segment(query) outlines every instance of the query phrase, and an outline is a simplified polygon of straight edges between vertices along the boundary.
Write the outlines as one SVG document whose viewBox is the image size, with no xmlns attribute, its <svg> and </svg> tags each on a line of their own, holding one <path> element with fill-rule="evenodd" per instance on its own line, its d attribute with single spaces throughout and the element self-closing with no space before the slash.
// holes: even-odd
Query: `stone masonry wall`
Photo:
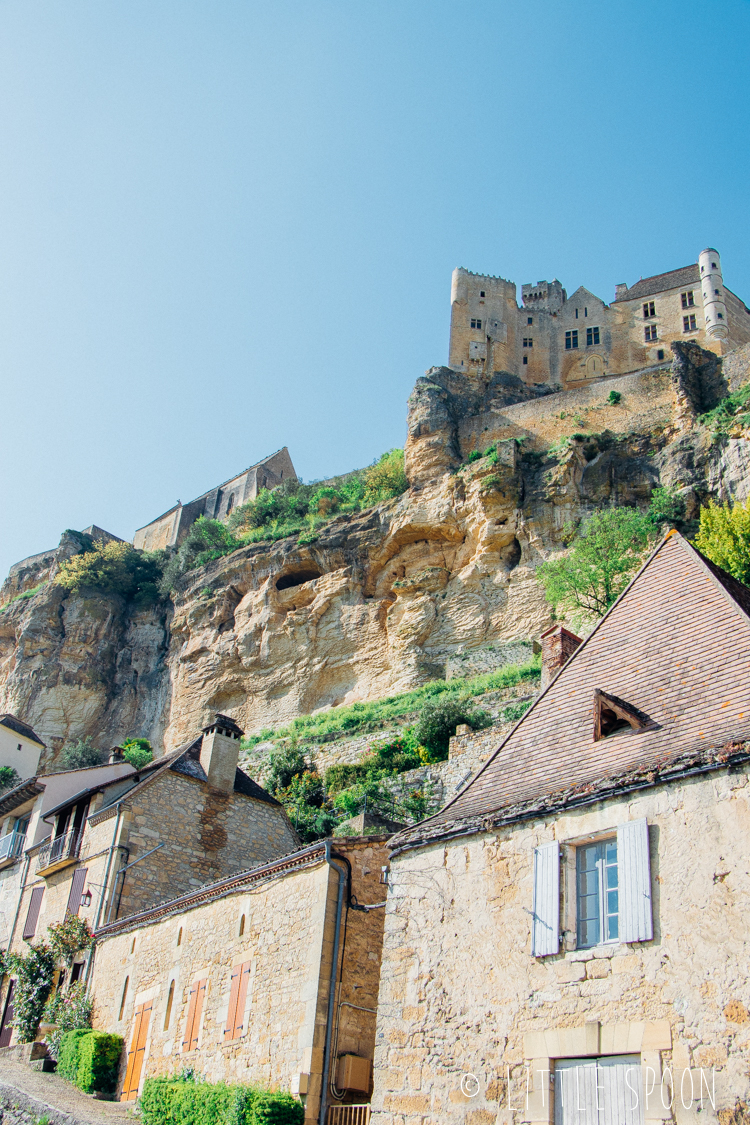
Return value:
<svg viewBox="0 0 750 1125">
<path fill-rule="evenodd" d="M 750 977 L 750 948 L 746 942 L 750 884 L 746 858 L 750 847 L 750 790 L 746 766 L 628 795 L 546 819 L 542 818 L 396 855 L 392 860 L 378 1013 L 373 1125 L 418 1125 L 428 1120 L 471 1125 L 551 1120 L 549 1073 L 555 1058 L 639 1053 L 657 1091 L 647 1104 L 646 1121 L 673 1117 L 661 1105 L 662 1079 L 667 1106 L 670 1067 L 676 1125 L 718 1120 L 703 1091 L 703 1112 L 683 1108 L 679 1089 L 684 1076 L 687 1105 L 692 1077 L 698 1097 L 701 1067 L 710 1085 L 715 1075 L 716 1110 L 726 1115 L 750 1097 L 750 1015 L 746 983 Z M 654 939 L 643 943 L 601 945 L 537 959 L 531 956 L 534 846 L 556 839 L 564 845 L 613 834 L 618 824 L 644 817 L 649 823 Z M 574 944 L 574 848 L 566 846 L 562 887 L 563 946 Z"/>
</svg>

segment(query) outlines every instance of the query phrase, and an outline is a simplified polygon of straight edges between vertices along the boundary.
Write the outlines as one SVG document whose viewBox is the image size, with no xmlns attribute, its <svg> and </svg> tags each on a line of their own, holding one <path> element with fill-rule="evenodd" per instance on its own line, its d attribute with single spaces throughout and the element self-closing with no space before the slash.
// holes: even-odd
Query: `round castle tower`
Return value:
<svg viewBox="0 0 750 1125">
<path fill-rule="evenodd" d="M 726 341 L 728 337 L 727 310 L 724 298 L 724 286 L 719 253 L 713 248 L 707 248 L 699 255 L 699 265 L 705 321 L 705 328 L 707 336 L 718 341 Z"/>
</svg>

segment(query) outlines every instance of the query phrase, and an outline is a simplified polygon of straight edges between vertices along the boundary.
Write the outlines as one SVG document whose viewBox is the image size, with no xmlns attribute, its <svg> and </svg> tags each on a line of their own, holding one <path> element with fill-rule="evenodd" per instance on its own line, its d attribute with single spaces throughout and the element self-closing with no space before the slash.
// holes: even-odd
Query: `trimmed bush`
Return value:
<svg viewBox="0 0 750 1125">
<path fill-rule="evenodd" d="M 87 1029 L 75 1029 L 65 1033 L 62 1039 L 58 1063 L 58 1073 L 86 1093 L 97 1091 L 108 1093 L 114 1092 L 117 1082 L 119 1063 L 124 1040 L 118 1035 Z"/>
<path fill-rule="evenodd" d="M 271 1091 L 252 1086 L 216 1084 L 185 1078 L 154 1078 L 145 1080 L 140 1105 L 144 1125 L 303 1125 L 304 1109 L 300 1102 L 287 1093 Z"/>
</svg>

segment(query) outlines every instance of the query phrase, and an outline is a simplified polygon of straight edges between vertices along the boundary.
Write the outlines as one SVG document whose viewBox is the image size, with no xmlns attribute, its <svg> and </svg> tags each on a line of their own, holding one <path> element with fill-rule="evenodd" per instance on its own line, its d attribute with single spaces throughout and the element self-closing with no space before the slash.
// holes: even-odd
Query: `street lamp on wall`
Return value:
<svg viewBox="0 0 750 1125">
<path fill-rule="evenodd" d="M 90 907 L 92 900 L 92 893 L 90 889 L 88 889 L 81 895 L 80 906 L 83 907 Z"/>
</svg>

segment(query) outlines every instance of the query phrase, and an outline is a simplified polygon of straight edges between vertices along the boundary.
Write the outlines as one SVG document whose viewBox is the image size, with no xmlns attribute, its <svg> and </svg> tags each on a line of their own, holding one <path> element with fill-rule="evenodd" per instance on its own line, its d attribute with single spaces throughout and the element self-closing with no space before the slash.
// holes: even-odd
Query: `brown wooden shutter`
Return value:
<svg viewBox="0 0 750 1125">
<path fill-rule="evenodd" d="M 134 1100 L 137 1096 L 145 1053 L 146 1043 L 152 1006 L 152 1002 L 148 1001 L 136 1007 L 134 1015 L 134 1022 L 130 1048 L 127 1058 L 126 1073 L 121 1096 L 121 1100 L 125 1101 Z"/>
<path fill-rule="evenodd" d="M 224 1034 L 224 1040 L 230 1040 L 236 1038 L 242 1033 L 244 1012 L 251 966 L 249 961 L 232 969 L 231 984 L 231 989 L 227 1021 Z"/>
<path fill-rule="evenodd" d="M 77 868 L 73 875 L 66 910 L 66 917 L 69 915 L 77 915 L 79 911 L 83 889 L 85 884 L 87 872 L 87 868 Z"/>
<path fill-rule="evenodd" d="M 183 1042 L 183 1049 L 189 1051 L 197 1047 L 200 1021 L 205 994 L 207 981 L 204 979 L 195 983 L 191 989 L 185 1035 Z"/>
<path fill-rule="evenodd" d="M 35 887 L 32 891 L 31 897 L 22 936 L 24 940 L 29 940 L 34 936 L 44 893 L 44 887 Z"/>
</svg>

